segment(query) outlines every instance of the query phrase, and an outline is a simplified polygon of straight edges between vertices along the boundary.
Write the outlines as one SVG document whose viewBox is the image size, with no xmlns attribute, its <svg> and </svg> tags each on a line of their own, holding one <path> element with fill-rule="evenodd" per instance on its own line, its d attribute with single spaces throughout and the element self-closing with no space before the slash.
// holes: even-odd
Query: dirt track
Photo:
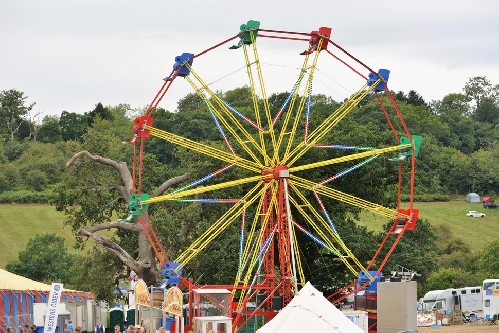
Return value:
<svg viewBox="0 0 499 333">
<path fill-rule="evenodd" d="M 480 325 L 465 324 L 461 325 L 444 326 L 436 327 L 418 327 L 418 333 L 476 333 L 490 333 L 495 332 L 495 333 L 499 332 L 499 325 Z"/>
</svg>

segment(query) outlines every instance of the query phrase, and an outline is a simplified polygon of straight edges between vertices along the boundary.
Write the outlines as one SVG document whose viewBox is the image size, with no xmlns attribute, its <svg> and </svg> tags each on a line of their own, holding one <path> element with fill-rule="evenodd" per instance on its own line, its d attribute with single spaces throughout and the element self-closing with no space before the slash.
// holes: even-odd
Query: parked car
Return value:
<svg viewBox="0 0 499 333">
<path fill-rule="evenodd" d="M 496 204 L 492 202 L 485 202 L 483 205 L 484 208 L 497 208 L 497 204 Z"/>
<path fill-rule="evenodd" d="M 495 200 L 491 197 L 486 196 L 488 197 L 483 197 L 482 202 L 485 203 L 493 203 L 494 201 Z"/>
<path fill-rule="evenodd" d="M 485 214 L 477 212 L 478 211 L 468 211 L 468 214 L 467 212 L 466 216 L 471 217 L 480 217 L 484 218 L 485 216 Z"/>
</svg>

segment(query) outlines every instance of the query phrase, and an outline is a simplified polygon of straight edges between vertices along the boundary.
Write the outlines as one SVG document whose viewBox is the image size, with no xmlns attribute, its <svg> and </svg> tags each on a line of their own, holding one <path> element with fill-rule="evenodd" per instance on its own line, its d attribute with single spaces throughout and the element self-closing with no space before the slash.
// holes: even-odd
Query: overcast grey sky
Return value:
<svg viewBox="0 0 499 333">
<path fill-rule="evenodd" d="M 23 91 L 43 114 L 59 114 L 64 110 L 81 113 L 92 110 L 99 101 L 108 106 L 126 102 L 133 107 L 143 107 L 150 102 L 172 68 L 175 56 L 187 51 L 196 54 L 238 33 L 240 25 L 251 19 L 261 21 L 260 28 L 302 32 L 309 32 L 325 25 L 333 29 L 331 39 L 373 69 L 390 68 L 389 89 L 397 91 L 417 90 L 427 101 L 440 98 L 449 93 L 460 92 L 468 78 L 474 76 L 487 76 L 492 83 L 499 84 L 499 0 L 462 0 L 444 1 L 432 0 L 408 1 L 392 0 L 364 1 L 310 0 L 301 2 L 288 0 L 258 0 L 243 2 L 231 0 L 204 1 L 200 0 L 179 1 L 79 0 L 0 0 L 0 90 L 15 89 Z M 263 71 L 269 92 L 290 90 L 296 70 L 303 58 L 298 55 L 307 45 L 260 38 L 257 43 L 262 63 L 283 72 Z M 230 50 L 225 46 L 203 59 L 195 60 L 194 67 L 209 83 L 245 66 L 242 52 Z M 326 70 L 323 80 L 319 79 L 318 92 L 328 93 L 335 99 L 347 97 L 349 80 Z M 176 81 L 160 106 L 173 110 L 178 100 L 188 92 L 185 80 Z M 216 88 L 228 90 L 245 83 L 235 80 L 227 80 Z"/>
</svg>

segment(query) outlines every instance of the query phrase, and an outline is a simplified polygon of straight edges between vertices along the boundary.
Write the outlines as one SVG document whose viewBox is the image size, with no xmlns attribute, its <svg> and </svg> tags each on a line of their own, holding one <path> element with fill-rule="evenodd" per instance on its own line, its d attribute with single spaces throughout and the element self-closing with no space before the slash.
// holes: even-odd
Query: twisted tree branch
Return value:
<svg viewBox="0 0 499 333">
<path fill-rule="evenodd" d="M 115 169 L 119 174 L 123 182 L 125 187 L 125 191 L 120 190 L 121 194 L 128 193 L 124 198 L 126 201 L 131 192 L 133 180 L 129 170 L 126 162 L 121 162 L 119 163 L 111 159 L 105 158 L 101 156 L 92 154 L 86 150 L 83 150 L 73 155 L 73 157 L 66 163 L 66 167 L 74 166 L 80 157 L 85 156 L 90 159 L 101 164 L 109 166 Z"/>
<path fill-rule="evenodd" d="M 145 281 L 147 285 L 152 285 L 161 281 L 161 276 L 160 272 L 156 266 L 154 257 L 149 242 L 143 229 L 137 221 L 130 223 L 122 221 L 114 221 L 101 223 L 85 229 L 79 229 L 77 234 L 91 238 L 97 243 L 113 253 L 128 267 L 135 272 Z M 102 187 L 95 182 L 94 187 L 101 190 L 118 189 L 121 195 L 128 203 L 132 190 L 134 181 L 126 163 L 122 162 L 119 163 L 111 159 L 90 153 L 86 149 L 77 153 L 66 163 L 66 167 L 74 166 L 81 157 L 86 157 L 97 163 L 114 168 L 120 175 L 123 185 L 115 184 L 110 186 Z M 110 239 L 97 233 L 99 231 L 108 229 L 123 229 L 135 232 L 138 236 L 139 245 L 138 250 L 138 256 L 141 260 L 136 260 L 121 247 Z M 184 174 L 167 180 L 160 185 L 153 193 L 152 196 L 158 196 L 164 193 L 166 189 L 187 179 L 188 175 Z"/>
<path fill-rule="evenodd" d="M 162 184 L 153 192 L 152 196 L 155 197 L 163 194 L 166 189 L 172 186 L 182 182 L 186 180 L 188 178 L 188 174 L 183 174 L 185 175 L 178 176 L 170 179 L 166 181 Z"/>
<path fill-rule="evenodd" d="M 108 230 L 114 228 L 124 229 L 136 232 L 138 232 L 142 231 L 142 228 L 138 225 L 134 223 L 125 222 L 121 221 L 112 221 L 110 222 L 106 222 L 96 225 L 93 226 L 87 229 L 82 229 L 80 230 L 85 230 L 91 233 L 102 230 Z"/>
<path fill-rule="evenodd" d="M 131 257 L 125 250 L 115 243 L 106 237 L 96 233 L 89 231 L 85 229 L 80 229 L 78 232 L 80 235 L 90 237 L 99 244 L 114 253 L 122 262 L 133 270 L 137 272 L 140 270 L 139 267 L 140 263 Z"/>
</svg>

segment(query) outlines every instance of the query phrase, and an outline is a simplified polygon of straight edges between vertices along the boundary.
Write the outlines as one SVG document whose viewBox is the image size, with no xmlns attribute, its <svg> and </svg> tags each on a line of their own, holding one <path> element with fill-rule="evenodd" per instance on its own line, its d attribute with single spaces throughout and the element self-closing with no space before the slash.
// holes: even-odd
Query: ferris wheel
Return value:
<svg viewBox="0 0 499 333">
<path fill-rule="evenodd" d="M 418 212 L 413 206 L 415 161 L 422 139 L 411 134 L 387 86 L 389 71 L 385 69 L 374 71 L 331 40 L 331 29 L 326 27 L 307 33 L 262 29 L 258 21 L 249 21 L 240 27 L 239 33 L 199 53 L 184 53 L 176 57 L 173 68 L 144 114 L 134 120 L 134 137 L 129 143 L 134 145 L 134 190 L 129 205 L 134 217 L 138 218 L 147 234 L 160 263 L 170 274 L 177 275 L 200 253 L 206 250 L 230 225 L 240 224 L 238 268 L 232 287 L 234 322 L 242 324 L 245 305 L 259 294 L 264 296 L 258 303 L 259 315 L 274 316 L 273 305 L 277 298 L 282 307 L 286 306 L 295 294 L 306 282 L 297 234 L 304 235 L 340 261 L 355 275 L 361 272 L 369 281 L 362 286 L 348 285 L 350 293 L 372 282 L 382 269 L 404 232 L 415 228 Z M 223 162 L 224 166 L 210 171 L 203 177 L 163 195 L 153 197 L 141 192 L 144 141 L 151 137 L 157 137 L 193 153 L 205 155 L 216 161 Z M 147 211 L 148 205 L 164 201 L 225 204 L 226 210 L 219 216 L 214 216 L 211 225 L 174 260 L 169 259 L 152 227 Z M 211 118 L 220 138 L 220 145 L 212 145 L 186 137 L 179 133 L 154 127 L 153 113 L 171 88 L 178 83 L 190 87 L 204 103 L 205 111 Z M 367 265 L 363 264 L 350 249 L 337 230 L 325 198 L 391 219 L 393 223 Z M 340 125 L 367 97 L 374 97 L 393 136 L 391 141 L 379 147 L 361 146 L 324 141 L 333 128 Z M 384 159 L 398 164 L 397 201 L 391 204 L 393 208 L 335 189 L 334 181 L 344 177 L 355 177 L 355 171 L 377 159 Z M 245 83 L 251 93 L 252 108 L 242 110 L 225 100 L 215 86 L 216 79 L 203 79 L 203 69 L 196 66 L 198 61 L 216 50 L 221 50 L 240 60 Z M 278 107 L 270 105 L 267 89 L 266 63 L 261 60 L 257 42 L 263 39 L 273 43 L 286 42 L 286 47 L 300 62 L 289 85 L 289 92 Z M 330 110 L 319 119 L 314 118 L 314 102 L 313 87 L 322 83 L 316 78 L 325 73 L 330 76 L 321 66 L 332 61 L 354 77 L 358 88 L 350 93 L 336 109 Z M 214 198 L 209 196 L 217 191 L 237 187 L 245 188 L 241 198 Z M 332 167 L 337 170 L 322 180 L 308 179 L 306 171 Z M 329 149 L 341 152 L 331 157 L 312 161 L 307 156 L 312 150 Z M 239 168 L 245 176 L 226 181 L 217 181 L 219 174 Z M 409 201 L 406 208 L 401 207 L 401 192 L 403 187 L 408 189 Z M 178 282 L 185 287 L 189 284 L 179 276 Z M 224 59 L 224 65 L 216 68 L 229 68 Z M 291 75 L 278 78 L 283 82 Z M 386 242 L 391 237 L 395 238 L 393 242 Z M 268 54 L 276 54 L 274 48 Z"/>
</svg>

